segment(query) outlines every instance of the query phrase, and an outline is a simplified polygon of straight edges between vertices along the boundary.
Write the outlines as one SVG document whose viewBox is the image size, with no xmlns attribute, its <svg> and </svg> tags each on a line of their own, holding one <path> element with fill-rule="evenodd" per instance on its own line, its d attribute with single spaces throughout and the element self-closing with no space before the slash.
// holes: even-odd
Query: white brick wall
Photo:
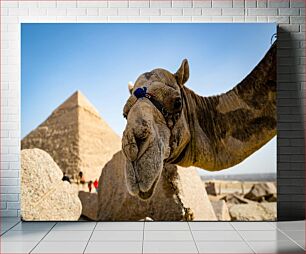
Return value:
<svg viewBox="0 0 306 254">
<path fill-rule="evenodd" d="M 20 22 L 279 22 L 282 35 L 280 39 L 279 53 L 280 65 L 292 65 L 297 68 L 283 68 L 284 73 L 288 71 L 290 75 L 279 73 L 280 80 L 279 89 L 286 92 L 293 89 L 297 81 L 301 88 L 304 92 L 305 60 L 304 42 L 305 24 L 305 7 L 304 0 L 172 0 L 165 0 L 87 1 L 15 1 L 1 0 L 1 7 L 1 145 L 1 216 L 17 216 L 19 212 L 19 195 L 20 191 L 19 178 L 20 114 Z M 301 133 L 287 128 L 287 135 L 302 139 Z M 290 158 L 279 166 L 282 168 L 294 159 Z M 286 106 L 280 108 L 288 114 Z M 279 101 L 280 106 L 285 103 L 289 101 Z M 287 173 L 282 171 L 281 177 Z M 294 59 L 292 52 L 296 55 Z M 294 41 L 290 41 L 290 36 Z"/>
</svg>

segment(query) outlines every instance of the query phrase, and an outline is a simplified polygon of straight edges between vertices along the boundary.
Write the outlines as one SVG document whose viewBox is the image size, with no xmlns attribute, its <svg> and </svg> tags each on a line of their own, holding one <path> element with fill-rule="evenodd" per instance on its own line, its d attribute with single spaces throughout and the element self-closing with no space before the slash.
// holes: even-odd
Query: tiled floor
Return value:
<svg viewBox="0 0 306 254">
<path fill-rule="evenodd" d="M 305 221 L 283 222 L 171 222 L 59 222 L 21 222 L 15 218 L 1 218 L 1 253 L 125 253 L 289 253 L 305 253 Z"/>
</svg>

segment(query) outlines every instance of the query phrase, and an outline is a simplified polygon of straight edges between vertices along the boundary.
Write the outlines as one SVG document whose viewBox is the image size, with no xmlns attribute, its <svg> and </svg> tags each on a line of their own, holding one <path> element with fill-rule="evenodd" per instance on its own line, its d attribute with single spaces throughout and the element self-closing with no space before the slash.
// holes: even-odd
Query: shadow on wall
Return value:
<svg viewBox="0 0 306 254">
<path fill-rule="evenodd" d="M 304 111 L 303 84 L 305 76 L 299 68 L 304 67 L 300 62 L 298 51 L 299 45 L 302 40 L 298 40 L 294 38 L 293 34 L 278 26 L 277 31 L 277 83 L 277 111 L 278 115 L 277 154 L 277 169 L 278 209 L 278 220 L 305 219 L 305 186 L 304 157 L 305 153 L 304 142 Z"/>
</svg>

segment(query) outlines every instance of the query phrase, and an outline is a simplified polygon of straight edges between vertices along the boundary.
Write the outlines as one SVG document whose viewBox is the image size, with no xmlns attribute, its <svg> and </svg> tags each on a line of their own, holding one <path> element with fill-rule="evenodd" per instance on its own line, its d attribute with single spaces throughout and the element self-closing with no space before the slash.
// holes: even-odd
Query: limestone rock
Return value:
<svg viewBox="0 0 306 254">
<path fill-rule="evenodd" d="M 22 149 L 35 148 L 39 148 L 49 153 L 54 160 L 67 175 L 73 179 L 76 179 L 79 172 L 82 171 L 86 181 L 98 179 L 106 162 L 110 160 L 113 154 L 121 149 L 121 143 L 120 138 L 106 123 L 101 117 L 98 112 L 85 97 L 81 92 L 77 91 L 61 105 L 56 109 L 52 113 L 46 120 L 24 138 L 21 143 Z"/>
<path fill-rule="evenodd" d="M 81 201 L 82 205 L 82 215 L 92 220 L 97 220 L 98 201 L 98 197 L 97 193 L 92 193 L 81 191 L 79 191 L 79 197 Z"/>
<path fill-rule="evenodd" d="M 220 200 L 218 201 L 212 201 L 211 203 L 213 207 L 213 208 L 218 220 L 223 221 L 230 221 L 231 219 L 228 208 L 224 200 Z"/>
<path fill-rule="evenodd" d="M 246 204 L 251 202 L 253 201 L 250 201 L 241 197 L 237 194 L 233 193 L 225 195 L 223 198 L 220 199 L 223 200 L 229 205 L 240 204 Z"/>
<path fill-rule="evenodd" d="M 253 221 L 272 220 L 276 220 L 277 214 L 277 209 L 276 202 L 272 202 L 274 203 L 262 203 L 242 204 L 234 205 L 229 209 L 230 213 L 230 215 L 233 221 Z"/>
<path fill-rule="evenodd" d="M 69 221 L 74 221 L 79 219 L 82 210 L 81 203 L 73 187 L 67 182 L 61 180 L 63 175 L 61 170 L 48 153 L 39 149 L 26 149 L 21 151 L 21 216 L 23 220 L 36 221 L 51 220 L 56 221 L 60 220 Z"/>
<path fill-rule="evenodd" d="M 265 182 L 261 183 L 258 183 L 253 185 L 251 189 L 244 197 L 251 200 L 260 202 L 266 200 L 264 199 L 269 199 L 269 198 L 277 193 L 275 185 L 271 182 Z"/>
<path fill-rule="evenodd" d="M 206 191 L 208 195 L 212 195 L 215 196 L 217 195 L 217 191 L 215 182 L 206 182 L 205 185 Z"/>
<path fill-rule="evenodd" d="M 98 211 L 97 216 L 99 220 L 117 221 L 130 220 L 138 221 L 148 216 L 155 221 L 164 220 L 172 221 L 189 220 L 217 220 L 202 182 L 195 169 L 178 167 L 173 165 L 166 165 L 163 171 L 161 178 L 151 199 L 144 201 L 130 194 L 127 189 L 125 179 L 125 158 L 121 151 L 114 155 L 112 159 L 105 166 L 102 171 L 99 182 L 98 199 Z M 83 203 L 83 207 L 87 205 Z"/>
</svg>

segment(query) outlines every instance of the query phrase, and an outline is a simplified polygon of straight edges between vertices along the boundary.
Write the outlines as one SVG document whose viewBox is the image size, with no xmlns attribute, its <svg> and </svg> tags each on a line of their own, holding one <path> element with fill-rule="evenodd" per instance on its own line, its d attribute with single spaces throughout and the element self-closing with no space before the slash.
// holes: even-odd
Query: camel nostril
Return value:
<svg viewBox="0 0 306 254">
<path fill-rule="evenodd" d="M 141 137 L 135 137 L 135 140 L 138 148 L 140 148 L 141 145 L 145 142 L 145 138 Z"/>
</svg>

